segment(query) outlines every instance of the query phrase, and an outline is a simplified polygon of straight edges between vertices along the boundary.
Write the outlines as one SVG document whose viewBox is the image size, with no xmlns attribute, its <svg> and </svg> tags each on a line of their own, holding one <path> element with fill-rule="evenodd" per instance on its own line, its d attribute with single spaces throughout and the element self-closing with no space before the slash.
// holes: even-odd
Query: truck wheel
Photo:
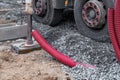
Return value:
<svg viewBox="0 0 120 80">
<path fill-rule="evenodd" d="M 54 26 L 60 22 L 62 18 L 62 14 L 63 10 L 61 9 L 55 9 L 53 8 L 53 4 L 52 0 L 33 0 L 33 8 L 34 12 L 33 17 L 35 20 L 36 21 L 40 23 L 46 24 L 47 25 Z"/>
<path fill-rule="evenodd" d="M 77 27 L 80 33 L 97 41 L 101 41 L 103 42 L 110 41 L 108 32 L 107 23 L 107 9 L 109 8 L 113 8 L 114 4 L 114 0 L 75 0 L 74 9 L 74 14 Z"/>
</svg>

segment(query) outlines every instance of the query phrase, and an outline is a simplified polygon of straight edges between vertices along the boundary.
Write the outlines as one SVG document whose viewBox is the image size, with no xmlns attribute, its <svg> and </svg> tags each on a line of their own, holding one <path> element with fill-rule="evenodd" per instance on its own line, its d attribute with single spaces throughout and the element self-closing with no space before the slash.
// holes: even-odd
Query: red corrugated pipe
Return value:
<svg viewBox="0 0 120 80">
<path fill-rule="evenodd" d="M 115 5 L 115 9 L 108 9 L 108 28 L 111 40 L 112 43 L 117 57 L 120 62 L 120 0 L 116 0 Z"/>
<path fill-rule="evenodd" d="M 120 49 L 120 0 L 116 0 L 115 2 L 114 13 L 115 14 L 114 17 L 114 24 L 117 38 L 119 47 Z"/>
<path fill-rule="evenodd" d="M 119 47 L 116 33 L 114 23 L 114 10 L 113 9 L 109 9 L 108 12 L 108 21 L 109 25 L 108 23 L 108 28 L 110 36 L 111 41 L 114 49 L 117 57 L 120 62 L 120 51 Z"/>
<path fill-rule="evenodd" d="M 91 68 L 95 68 L 97 67 L 87 64 L 85 64 L 76 62 L 67 56 L 58 51 L 47 42 L 42 36 L 39 31 L 35 30 L 33 30 L 32 33 L 32 35 L 42 48 L 46 51 L 51 55 L 56 58 L 56 59 L 64 64 L 69 66 L 72 67 L 77 66 L 75 65 L 79 64 L 85 67 Z"/>
</svg>

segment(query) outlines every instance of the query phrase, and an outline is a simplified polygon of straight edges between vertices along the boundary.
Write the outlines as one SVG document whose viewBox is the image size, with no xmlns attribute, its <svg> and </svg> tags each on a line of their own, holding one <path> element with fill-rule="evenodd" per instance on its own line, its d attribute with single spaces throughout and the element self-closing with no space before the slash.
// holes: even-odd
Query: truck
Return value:
<svg viewBox="0 0 120 80">
<path fill-rule="evenodd" d="M 108 8 L 113 8 L 115 0 L 33 0 L 32 5 L 34 13 L 33 14 L 33 18 L 37 21 L 44 24 L 48 25 L 53 26 L 57 25 L 62 19 L 63 15 L 63 13 L 66 9 L 71 10 L 74 12 L 74 17 L 78 31 L 83 35 L 93 39 L 97 41 L 107 42 L 110 41 L 109 36 L 108 30 L 107 17 L 107 12 Z"/>
</svg>

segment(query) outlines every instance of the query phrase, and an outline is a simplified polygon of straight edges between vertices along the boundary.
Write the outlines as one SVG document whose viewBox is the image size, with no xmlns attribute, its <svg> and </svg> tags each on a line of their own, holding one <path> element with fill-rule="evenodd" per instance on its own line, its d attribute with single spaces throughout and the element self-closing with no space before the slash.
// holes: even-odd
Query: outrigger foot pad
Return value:
<svg viewBox="0 0 120 80">
<path fill-rule="evenodd" d="M 12 51 L 17 53 L 18 54 L 23 54 L 31 52 L 31 51 L 40 50 L 42 48 L 37 44 L 39 43 L 35 42 L 34 43 L 30 45 L 26 45 L 26 42 L 20 42 L 22 43 L 18 43 L 11 45 L 11 49 Z"/>
</svg>

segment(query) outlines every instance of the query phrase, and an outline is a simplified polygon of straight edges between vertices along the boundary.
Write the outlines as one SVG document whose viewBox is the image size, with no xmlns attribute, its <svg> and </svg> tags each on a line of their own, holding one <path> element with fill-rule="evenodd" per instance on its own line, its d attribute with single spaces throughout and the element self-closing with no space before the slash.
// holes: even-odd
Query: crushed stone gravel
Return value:
<svg viewBox="0 0 120 80">
<path fill-rule="evenodd" d="M 96 66 L 96 68 L 94 69 L 84 67 L 80 65 L 78 65 L 72 68 L 68 67 L 63 65 L 63 70 L 67 71 L 67 72 L 75 78 L 75 80 L 120 80 L 120 65 L 116 58 L 113 48 L 111 43 L 107 43 L 97 42 L 80 34 L 79 33 L 76 28 L 75 22 L 71 20 L 66 20 L 68 21 L 62 22 L 58 26 L 54 27 L 50 27 L 50 26 L 37 23 L 38 24 L 34 24 L 35 28 L 37 28 L 42 34 L 47 41 L 57 49 L 70 57 L 76 61 L 82 63 L 90 64 Z M 52 58 L 51 56 L 50 58 Z"/>
</svg>

